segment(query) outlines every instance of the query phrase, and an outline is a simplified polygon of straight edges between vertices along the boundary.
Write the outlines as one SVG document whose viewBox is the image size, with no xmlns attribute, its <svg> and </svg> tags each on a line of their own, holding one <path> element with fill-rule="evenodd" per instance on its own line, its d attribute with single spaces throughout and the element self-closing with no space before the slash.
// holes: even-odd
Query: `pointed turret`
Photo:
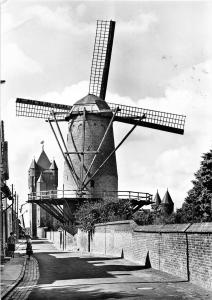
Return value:
<svg viewBox="0 0 212 300">
<path fill-rule="evenodd" d="M 34 158 L 32 161 L 29 169 L 36 169 L 37 168 L 37 164 Z"/>
<path fill-rule="evenodd" d="M 168 190 L 168 188 L 163 198 L 161 204 L 163 214 L 164 213 L 169 215 L 170 213 L 171 215 L 174 209 L 174 202 L 173 202 Z"/>
<path fill-rule="evenodd" d="M 158 192 L 158 189 L 154 198 L 154 202 L 156 206 L 159 206 L 161 204 L 161 200 L 160 196 Z"/>
<path fill-rule="evenodd" d="M 39 158 L 37 162 L 37 166 L 38 165 L 40 169 L 44 170 L 49 169 L 49 168 L 51 164 L 48 157 L 47 156 L 44 150 L 43 148 Z"/>
<path fill-rule="evenodd" d="M 35 190 L 36 182 L 39 176 L 40 172 L 39 173 L 39 168 L 34 158 L 31 163 L 30 167 L 28 171 L 28 182 L 29 190 L 30 188 L 31 192 L 34 192 Z"/>
<path fill-rule="evenodd" d="M 58 168 L 54 159 L 53 160 L 49 168 L 51 170 L 58 170 Z"/>
<path fill-rule="evenodd" d="M 43 177 L 43 174 L 41 172 L 39 179 L 38 177 L 37 183 L 45 183 L 45 181 Z"/>
<path fill-rule="evenodd" d="M 37 181 L 37 185 L 36 192 L 38 193 L 44 191 L 46 191 L 46 183 L 43 175 L 41 172 L 40 176 Z"/>
<path fill-rule="evenodd" d="M 154 203 L 152 205 L 152 209 L 154 209 L 154 210 L 158 208 L 159 208 L 159 207 L 161 204 L 161 199 L 157 189 L 156 195 L 155 193 L 154 201 L 153 199 Z"/>
</svg>

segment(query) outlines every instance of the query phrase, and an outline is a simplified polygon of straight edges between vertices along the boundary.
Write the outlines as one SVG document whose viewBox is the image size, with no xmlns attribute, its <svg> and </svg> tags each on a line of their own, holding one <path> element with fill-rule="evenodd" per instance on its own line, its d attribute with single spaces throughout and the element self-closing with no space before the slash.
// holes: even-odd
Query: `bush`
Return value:
<svg viewBox="0 0 212 300">
<path fill-rule="evenodd" d="M 77 222 L 81 225 L 83 230 L 88 231 L 93 231 L 95 224 L 100 223 L 123 220 L 132 219 L 133 211 L 130 204 L 130 200 L 120 199 L 117 200 L 113 199 L 106 199 L 105 201 L 101 200 L 97 202 L 91 201 L 86 202 L 79 207 L 76 211 L 75 217 Z"/>
</svg>

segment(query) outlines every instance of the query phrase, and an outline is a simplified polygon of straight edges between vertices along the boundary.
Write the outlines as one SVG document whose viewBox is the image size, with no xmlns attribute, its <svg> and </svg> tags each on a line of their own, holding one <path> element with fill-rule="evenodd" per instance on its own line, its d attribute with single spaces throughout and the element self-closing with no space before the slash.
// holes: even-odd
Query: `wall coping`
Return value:
<svg viewBox="0 0 212 300">
<path fill-rule="evenodd" d="M 212 222 L 205 222 L 203 223 L 193 223 L 186 231 L 186 232 L 191 233 L 212 233 Z"/>
<path fill-rule="evenodd" d="M 132 226 L 136 226 L 136 223 L 132 220 L 124 220 L 120 221 L 116 221 L 104 223 L 99 223 L 95 224 L 95 228 L 96 227 L 111 225 L 120 225 L 127 224 Z"/>
<path fill-rule="evenodd" d="M 136 232 L 162 232 L 166 233 L 171 232 L 184 232 L 192 225 L 189 223 L 187 224 L 176 224 L 158 225 L 152 225 L 140 226 L 136 226 L 134 230 Z"/>
<path fill-rule="evenodd" d="M 146 225 L 142 226 L 138 225 L 132 220 L 125 220 L 121 221 L 117 221 L 105 223 L 100 223 L 95 225 L 95 227 L 100 227 L 116 225 L 122 225 L 126 224 L 130 226 L 133 230 L 135 232 L 152 232 L 158 233 L 156 232 L 165 233 L 180 233 L 185 232 L 190 234 L 193 233 L 212 233 L 212 222 L 198 223 L 173 224 L 159 225 Z"/>
</svg>

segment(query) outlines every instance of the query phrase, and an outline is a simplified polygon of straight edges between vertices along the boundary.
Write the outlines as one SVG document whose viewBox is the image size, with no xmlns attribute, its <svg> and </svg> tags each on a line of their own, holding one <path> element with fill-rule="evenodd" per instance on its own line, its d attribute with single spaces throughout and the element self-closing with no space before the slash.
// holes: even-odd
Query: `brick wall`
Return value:
<svg viewBox="0 0 212 300">
<path fill-rule="evenodd" d="M 90 251 L 94 253 L 109 255 L 116 257 L 123 257 L 127 259 L 138 263 L 142 265 L 151 265 L 152 268 L 170 273 L 180 277 L 184 280 L 188 280 L 207 289 L 212 290 L 212 223 L 194 224 L 155 225 L 143 226 L 138 226 L 132 221 L 120 221 L 96 225 L 94 234 L 88 240 L 88 234 L 80 230 L 74 237 L 67 233 L 62 237 L 65 237 L 65 250 L 72 250 L 88 251 L 90 243 Z M 62 247 L 59 241 L 60 233 L 47 233 L 47 237 L 55 243 L 61 250 Z"/>
<path fill-rule="evenodd" d="M 185 280 L 189 280 L 194 283 L 206 288 L 212 290 L 212 223 L 196 224 L 182 224 L 164 225 L 136 226 L 134 222 L 130 221 L 117 222 L 97 225 L 91 240 L 91 251 L 102 254 L 118 256 L 123 256 L 127 259 L 145 265 L 149 261 L 152 268 L 170 273 L 180 277 Z"/>
</svg>

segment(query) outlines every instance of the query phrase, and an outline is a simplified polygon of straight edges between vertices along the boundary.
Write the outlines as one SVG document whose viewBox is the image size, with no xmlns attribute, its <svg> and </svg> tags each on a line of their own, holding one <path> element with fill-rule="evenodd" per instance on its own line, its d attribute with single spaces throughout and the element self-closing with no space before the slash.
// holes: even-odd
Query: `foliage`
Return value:
<svg viewBox="0 0 212 300">
<path fill-rule="evenodd" d="M 203 154 L 202 159 L 200 166 L 200 168 L 194 175 L 196 179 L 192 181 L 193 185 L 192 189 L 190 189 L 181 209 L 177 210 L 176 215 L 176 219 L 179 223 L 194 222 L 205 222 L 212 221 L 212 212 L 211 208 L 212 198 L 212 149 L 207 153 Z"/>
<path fill-rule="evenodd" d="M 133 219 L 136 223 L 138 225 L 150 225 L 154 223 L 154 213 L 148 210 L 147 210 L 143 209 L 145 210 L 140 210 L 134 213 L 133 218 Z"/>
<path fill-rule="evenodd" d="M 44 216 L 41 217 L 40 224 L 41 227 L 45 227 L 48 229 L 46 230 L 51 230 L 56 231 L 60 226 L 60 225 L 59 221 L 56 221 L 56 220 L 52 218 L 47 215 L 46 217 Z"/>
<path fill-rule="evenodd" d="M 103 201 L 94 202 L 94 201 L 90 202 L 86 202 L 80 206 L 77 210 L 75 214 L 76 221 L 81 225 L 83 230 L 87 231 L 91 231 L 94 229 L 94 225 L 98 223 L 103 223 L 107 222 L 123 220 L 132 219 L 133 210 L 132 209 L 129 200 L 122 199 L 118 200 L 111 199 L 107 199 Z"/>
</svg>

